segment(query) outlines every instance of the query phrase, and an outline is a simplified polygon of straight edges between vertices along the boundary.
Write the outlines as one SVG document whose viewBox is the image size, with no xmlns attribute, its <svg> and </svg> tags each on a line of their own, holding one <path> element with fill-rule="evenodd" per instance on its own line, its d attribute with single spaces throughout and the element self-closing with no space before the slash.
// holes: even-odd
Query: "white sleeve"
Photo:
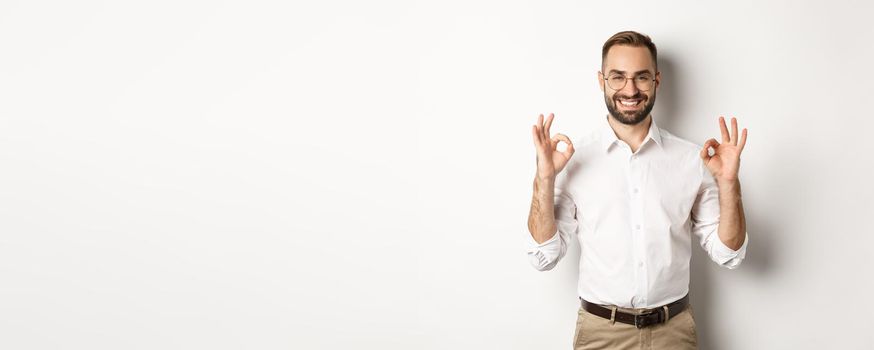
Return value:
<svg viewBox="0 0 874 350">
<path fill-rule="evenodd" d="M 569 192 L 564 187 L 566 174 L 558 174 L 556 181 L 556 185 L 554 191 L 554 212 L 557 228 L 557 232 L 548 240 L 538 244 L 533 238 L 530 233 L 526 233 L 528 244 L 527 255 L 532 266 L 539 271 L 544 271 L 551 270 L 564 256 L 571 238 L 576 236 L 579 225 L 577 219 L 577 212 L 575 203 Z"/>
<path fill-rule="evenodd" d="M 701 246 L 713 261 L 722 266 L 731 269 L 737 268 L 745 256 L 749 238 L 746 232 L 744 242 L 738 250 L 734 250 L 725 245 L 718 236 L 718 232 L 720 216 L 719 195 L 717 184 L 711 173 L 704 166 L 702 161 L 702 182 L 695 202 L 692 209 L 691 218 L 693 235 L 697 236 Z"/>
</svg>

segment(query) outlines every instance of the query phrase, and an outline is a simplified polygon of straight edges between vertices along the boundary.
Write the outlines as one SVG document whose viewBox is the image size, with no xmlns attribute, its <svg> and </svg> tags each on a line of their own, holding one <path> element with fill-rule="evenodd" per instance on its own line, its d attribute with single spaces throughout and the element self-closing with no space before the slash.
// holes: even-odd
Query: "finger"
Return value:
<svg viewBox="0 0 874 350">
<path fill-rule="evenodd" d="M 706 161 L 709 161 L 711 157 L 709 154 L 709 151 L 710 147 L 714 147 L 714 148 L 719 146 L 719 144 L 715 139 L 711 138 L 705 142 L 702 149 L 700 153 L 700 157 Z"/>
<path fill-rule="evenodd" d="M 541 145 L 543 145 L 546 141 L 543 137 L 542 127 L 543 125 L 543 114 L 540 114 L 538 118 L 537 122 L 535 125 L 538 134 L 538 138 Z"/>
<path fill-rule="evenodd" d="M 730 133 L 731 144 L 736 145 L 738 141 L 739 137 L 737 122 L 737 118 L 733 117 L 731 119 L 731 135 Z"/>
<path fill-rule="evenodd" d="M 545 117 L 540 129 L 540 130 L 542 134 L 543 141 L 550 140 L 550 135 L 548 129 L 548 127 L 551 123 L 552 114 L 548 115 L 550 116 Z"/>
<path fill-rule="evenodd" d="M 570 139 L 570 138 L 563 134 L 559 133 L 557 133 L 555 137 L 557 139 L 566 143 L 567 144 L 567 148 L 566 149 L 562 154 L 564 154 L 568 156 L 569 159 L 572 154 L 575 152 L 573 144 Z"/>
<path fill-rule="evenodd" d="M 535 146 L 539 149 L 542 145 L 542 141 L 540 137 L 540 133 L 538 132 L 537 127 L 536 125 L 532 125 L 532 133 Z"/>
<path fill-rule="evenodd" d="M 708 140 L 705 143 L 706 146 L 714 148 L 714 151 L 722 144 L 715 139 L 716 138 L 712 138 Z"/>
<path fill-rule="evenodd" d="M 554 118 L 554 114 L 552 113 L 550 113 L 545 123 L 545 126 L 544 131 L 546 136 L 549 137 L 550 137 L 550 129 L 552 122 Z"/>
<path fill-rule="evenodd" d="M 740 151 L 742 152 L 746 142 L 747 137 L 747 133 L 748 133 L 746 128 L 744 128 L 742 132 L 742 135 L 738 144 L 739 150 Z"/>
<path fill-rule="evenodd" d="M 730 142 L 730 136 L 728 132 L 726 124 L 723 116 L 720 116 L 719 120 L 720 128 L 722 136 L 722 143 L 726 143 Z"/>
</svg>

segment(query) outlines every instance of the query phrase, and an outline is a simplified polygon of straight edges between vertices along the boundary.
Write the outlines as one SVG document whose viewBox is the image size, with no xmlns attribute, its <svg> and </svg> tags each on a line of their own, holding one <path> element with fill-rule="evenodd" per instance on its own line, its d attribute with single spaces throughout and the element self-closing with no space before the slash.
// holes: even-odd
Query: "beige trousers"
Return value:
<svg viewBox="0 0 874 350">
<path fill-rule="evenodd" d="M 695 321 L 693 317 L 691 303 L 684 310 L 676 315 L 672 315 L 668 322 L 653 325 L 640 329 L 635 326 L 619 322 L 614 323 L 609 320 L 590 313 L 580 306 L 573 343 L 573 350 L 605 349 L 652 350 L 669 349 L 673 350 L 698 349 Z M 648 311 L 647 309 L 620 308 L 616 310 L 638 314 Z"/>
</svg>

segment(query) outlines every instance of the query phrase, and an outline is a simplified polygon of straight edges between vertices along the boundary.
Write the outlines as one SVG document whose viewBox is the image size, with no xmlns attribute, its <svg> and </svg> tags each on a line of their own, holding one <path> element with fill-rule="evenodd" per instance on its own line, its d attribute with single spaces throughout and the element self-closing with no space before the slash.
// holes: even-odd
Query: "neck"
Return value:
<svg viewBox="0 0 874 350">
<path fill-rule="evenodd" d="M 648 115 L 644 120 L 637 124 L 633 125 L 627 125 L 619 122 L 613 117 L 608 114 L 608 122 L 618 138 L 630 146 L 633 153 L 637 151 L 647 135 L 651 124 L 651 115 Z"/>
</svg>

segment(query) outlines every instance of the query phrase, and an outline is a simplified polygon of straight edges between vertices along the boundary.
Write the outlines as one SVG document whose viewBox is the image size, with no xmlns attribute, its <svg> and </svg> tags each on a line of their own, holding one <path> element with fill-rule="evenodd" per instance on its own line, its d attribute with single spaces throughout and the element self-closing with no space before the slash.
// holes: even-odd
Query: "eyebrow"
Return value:
<svg viewBox="0 0 874 350">
<path fill-rule="evenodd" d="M 618 73 L 623 75 L 627 72 L 620 70 L 612 69 L 608 72 L 608 76 L 609 74 Z M 650 73 L 651 75 L 651 71 L 647 70 L 640 70 L 634 73 L 636 75 L 637 75 L 644 73 Z"/>
</svg>

